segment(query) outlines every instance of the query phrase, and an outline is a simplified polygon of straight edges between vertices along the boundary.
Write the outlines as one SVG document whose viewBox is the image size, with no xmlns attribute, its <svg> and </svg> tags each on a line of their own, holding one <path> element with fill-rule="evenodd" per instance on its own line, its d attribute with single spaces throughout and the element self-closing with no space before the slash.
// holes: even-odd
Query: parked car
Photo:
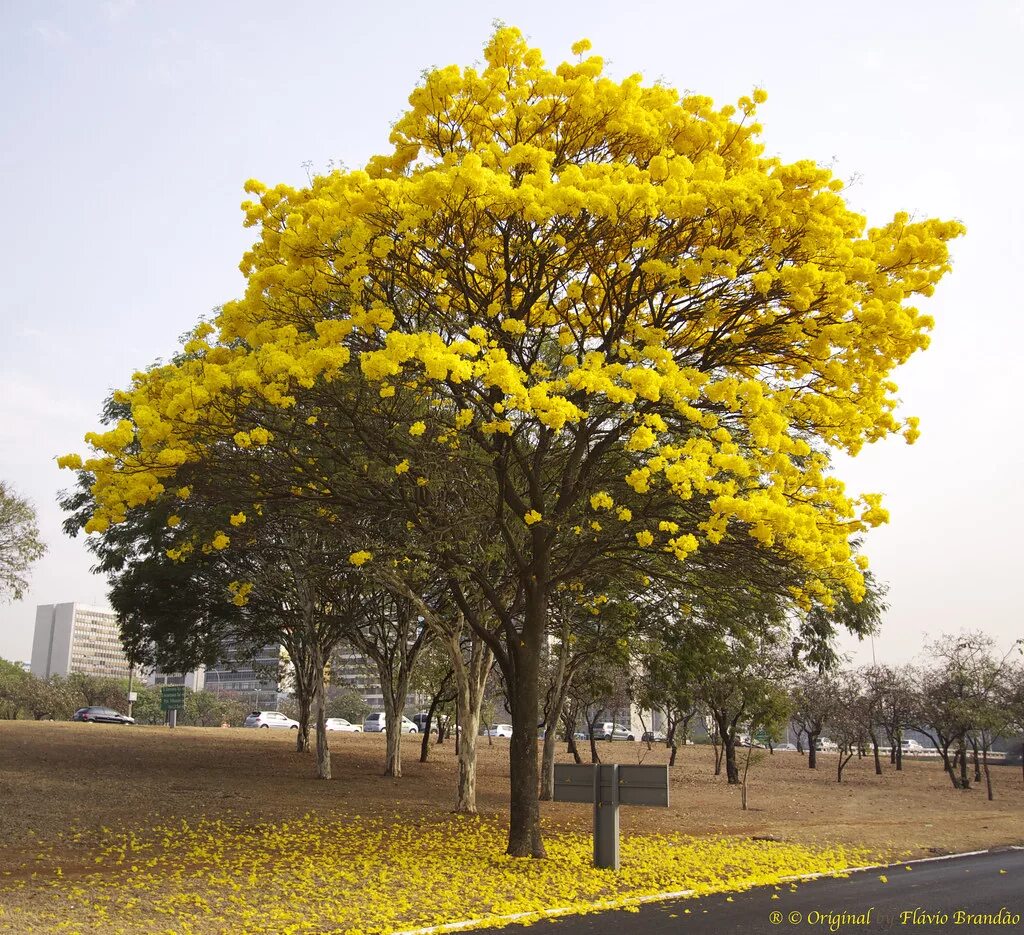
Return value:
<svg viewBox="0 0 1024 935">
<path fill-rule="evenodd" d="M 903 739 L 901 742 L 901 754 L 904 755 L 911 754 L 911 755 L 924 753 L 925 749 L 923 745 L 914 739 Z"/>
<path fill-rule="evenodd" d="M 76 710 L 72 716 L 72 721 L 96 723 L 135 724 L 134 718 L 120 713 L 110 708 L 99 706 L 90 706 Z"/>
<path fill-rule="evenodd" d="M 656 743 L 666 742 L 667 737 L 662 731 L 645 731 L 641 737 L 641 742 Z"/>
<path fill-rule="evenodd" d="M 828 752 L 830 753 L 838 751 L 838 745 L 828 737 L 820 737 L 816 740 L 815 747 L 816 752 Z"/>
<path fill-rule="evenodd" d="M 439 725 L 443 723 L 445 726 L 446 732 L 450 734 L 454 727 L 451 723 L 451 718 L 447 715 L 439 714 L 435 714 L 431 721 L 431 733 L 437 733 Z M 421 712 L 413 716 L 412 721 L 416 726 L 419 732 L 423 733 L 426 728 L 427 716 L 427 712 Z M 461 734 L 461 726 L 458 729 Z"/>
<path fill-rule="evenodd" d="M 740 746 L 757 749 L 764 749 L 765 745 L 755 738 L 752 738 L 747 735 L 738 735 L 736 743 Z"/>
<path fill-rule="evenodd" d="M 254 711 L 246 717 L 242 726 L 252 728 L 276 728 L 298 730 L 300 726 L 298 722 L 277 711 Z"/>
<path fill-rule="evenodd" d="M 416 726 L 419 732 L 422 733 L 426 730 L 426 726 L 428 718 L 428 712 L 420 712 L 413 716 L 412 721 Z M 431 733 L 437 733 L 438 728 L 437 723 L 438 719 L 436 715 L 431 720 Z"/>
<path fill-rule="evenodd" d="M 362 732 L 363 728 L 359 725 L 355 725 L 343 718 L 336 717 L 326 719 L 326 730 L 330 731 L 347 732 Z"/>
<path fill-rule="evenodd" d="M 491 737 L 507 738 L 511 738 L 513 729 L 511 724 L 495 724 L 485 729 L 485 733 L 489 733 Z"/>
<path fill-rule="evenodd" d="M 774 751 L 795 752 L 797 748 L 794 744 L 790 743 L 784 743 L 778 744 L 773 747 Z"/>
<path fill-rule="evenodd" d="M 386 730 L 386 714 L 383 712 L 373 712 L 364 719 L 363 726 L 363 731 L 367 733 L 378 733 Z M 403 715 L 401 721 L 401 733 L 415 734 L 419 733 L 419 729 L 413 721 Z"/>
<path fill-rule="evenodd" d="M 616 725 L 611 722 L 605 722 L 601 727 L 601 735 L 605 741 L 622 740 L 635 741 L 635 736 L 629 728 L 620 725 Z"/>
</svg>

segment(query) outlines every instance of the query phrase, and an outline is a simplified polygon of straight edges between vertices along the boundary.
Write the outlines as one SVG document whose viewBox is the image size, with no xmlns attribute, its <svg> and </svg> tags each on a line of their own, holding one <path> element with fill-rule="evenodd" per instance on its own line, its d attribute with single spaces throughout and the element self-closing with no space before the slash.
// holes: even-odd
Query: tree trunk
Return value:
<svg viewBox="0 0 1024 935">
<path fill-rule="evenodd" d="M 736 761 L 735 722 L 730 725 L 723 714 L 720 718 L 717 714 L 715 718 L 718 724 L 718 731 L 720 735 L 726 770 L 728 784 L 733 785 L 739 784 L 740 780 L 738 766 Z"/>
<path fill-rule="evenodd" d="M 990 802 L 994 799 L 987 754 L 988 750 L 988 741 L 984 738 L 982 749 L 982 755 L 987 794 L 987 798 Z"/>
<path fill-rule="evenodd" d="M 601 761 L 596 744 L 595 735 L 594 731 L 597 717 L 600 717 L 600 710 L 595 716 L 593 721 L 588 721 L 588 737 L 591 754 L 591 764 L 599 764 Z"/>
<path fill-rule="evenodd" d="M 541 787 L 539 797 L 541 801 L 549 801 L 553 799 L 554 787 L 554 776 L 556 733 L 554 726 L 548 726 L 545 731 L 542 749 L 541 780 Z"/>
<path fill-rule="evenodd" d="M 394 682 L 387 670 L 381 667 L 380 673 L 382 677 L 381 683 L 385 713 L 386 752 L 384 776 L 396 778 L 401 778 L 401 721 L 404 708 L 404 692 L 397 694 Z M 406 686 L 397 686 L 400 690 Z"/>
<path fill-rule="evenodd" d="M 317 766 L 316 770 L 317 778 L 331 780 L 331 762 L 326 725 L 325 663 L 320 645 L 316 642 L 313 647 L 313 708 L 315 713 L 316 729 L 316 752 Z"/>
<path fill-rule="evenodd" d="M 955 771 L 954 764 L 950 761 L 948 753 L 950 742 L 943 742 L 939 748 L 942 759 L 943 768 L 949 777 L 954 789 L 960 789 L 960 783 Z"/>
<path fill-rule="evenodd" d="M 974 769 L 974 779 L 975 783 L 980 783 L 982 778 L 979 757 L 978 743 L 976 738 L 972 738 L 973 761 Z"/>
<path fill-rule="evenodd" d="M 507 852 L 511 857 L 546 857 L 541 835 L 538 793 L 539 776 L 537 756 L 537 720 L 539 708 L 539 666 L 546 620 L 546 597 L 542 585 L 535 581 L 527 589 L 523 623 L 518 646 L 510 646 L 514 669 L 514 678 L 509 680 L 513 732 L 510 742 L 509 764 L 510 770 L 510 821 Z"/>
<path fill-rule="evenodd" d="M 578 712 L 575 705 L 572 705 L 568 708 L 563 708 L 563 722 L 566 730 L 567 752 L 572 755 L 576 764 L 581 764 L 582 760 L 576 742 L 575 733 L 578 720 Z"/>
<path fill-rule="evenodd" d="M 742 810 L 747 810 L 747 791 L 748 789 L 747 782 L 753 749 L 752 745 L 747 749 L 741 787 L 741 802 Z"/>
<path fill-rule="evenodd" d="M 669 766 L 671 767 L 675 765 L 677 754 L 676 733 L 678 725 L 678 721 L 669 715 L 667 724 L 666 741 L 666 746 L 670 749 Z"/>
<path fill-rule="evenodd" d="M 429 743 L 434 714 L 439 703 L 444 683 L 442 683 L 442 688 L 432 697 L 428 712 L 427 719 L 424 729 L 424 733 L 421 741 L 420 762 L 427 762 L 429 754 Z"/>
<path fill-rule="evenodd" d="M 878 739 L 872 731 L 870 740 L 871 739 L 872 744 L 875 768 L 876 775 L 882 775 L 882 769 L 880 757 L 880 752 Z"/>
<path fill-rule="evenodd" d="M 459 633 L 452 633 L 447 637 L 449 654 L 452 659 L 456 685 L 456 748 L 458 767 L 457 791 L 455 812 L 476 814 L 476 745 L 485 688 L 493 659 L 491 651 L 476 634 L 471 637 L 470 658 L 468 668 L 463 659 Z M 461 736 L 458 729 L 461 725 Z"/>
<path fill-rule="evenodd" d="M 816 745 L 820 732 L 813 732 L 808 731 L 808 767 L 811 769 L 816 769 L 817 763 L 817 754 Z"/>
<path fill-rule="evenodd" d="M 848 748 L 844 759 L 844 749 L 839 749 L 838 754 L 837 782 L 842 783 L 842 773 L 845 766 L 853 756 L 853 748 Z"/>
<path fill-rule="evenodd" d="M 739 783 L 739 773 L 736 760 L 735 739 L 735 735 L 724 734 L 722 740 L 725 756 L 726 771 L 728 784 L 734 785 Z"/>
<path fill-rule="evenodd" d="M 958 754 L 960 758 L 960 784 L 961 789 L 967 791 L 970 787 L 970 782 L 968 777 L 967 768 L 966 742 L 964 737 L 960 737 Z"/>
<path fill-rule="evenodd" d="M 557 737 L 557 725 L 561 719 L 571 675 L 567 674 L 569 647 L 568 638 L 570 633 L 566 624 L 562 630 L 557 667 L 554 678 L 553 693 L 549 707 L 545 714 L 542 754 L 540 800 L 549 801 L 553 799 L 554 789 L 554 772 L 555 748 Z"/>
<path fill-rule="evenodd" d="M 311 715 L 311 702 L 309 690 L 296 678 L 296 698 L 298 705 L 298 716 L 299 726 L 296 738 L 296 751 L 301 753 L 310 751 L 309 732 L 309 727 Z"/>
</svg>

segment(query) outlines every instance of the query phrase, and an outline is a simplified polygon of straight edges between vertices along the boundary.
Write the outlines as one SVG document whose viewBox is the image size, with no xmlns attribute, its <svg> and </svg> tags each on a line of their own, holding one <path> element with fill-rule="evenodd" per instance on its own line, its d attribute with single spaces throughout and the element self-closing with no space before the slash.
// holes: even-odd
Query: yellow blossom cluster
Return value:
<svg viewBox="0 0 1024 935">
<path fill-rule="evenodd" d="M 229 583 L 228 589 L 231 601 L 237 606 L 244 606 L 248 603 L 249 597 L 254 587 L 253 582 L 242 582 L 234 581 Z"/>
</svg>

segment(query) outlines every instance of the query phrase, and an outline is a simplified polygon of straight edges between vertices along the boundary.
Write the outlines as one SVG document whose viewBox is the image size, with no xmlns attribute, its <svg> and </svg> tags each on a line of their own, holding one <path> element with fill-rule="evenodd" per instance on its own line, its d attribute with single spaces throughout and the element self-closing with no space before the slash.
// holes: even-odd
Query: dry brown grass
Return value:
<svg viewBox="0 0 1024 935">
<path fill-rule="evenodd" d="M 326 782 L 313 778 L 313 757 L 295 753 L 292 732 L 194 728 L 132 727 L 64 723 L 0 722 L 0 867 L 18 872 L 40 843 L 53 843 L 67 829 L 142 829 L 157 820 L 256 816 L 265 820 L 283 820 L 312 811 L 334 815 L 377 814 L 396 820 L 447 813 L 453 801 L 455 767 L 452 743 L 432 747 L 429 763 L 418 763 L 418 737 L 403 744 L 404 775 L 400 780 L 382 778 L 383 735 L 332 734 L 334 780 Z M 692 745 L 682 750 L 672 776 L 670 809 L 622 808 L 623 833 L 674 831 L 697 835 L 771 835 L 798 843 L 840 843 L 926 854 L 1024 843 L 1024 788 L 1019 767 L 993 767 L 995 802 L 987 802 L 983 787 L 956 792 L 934 760 L 909 761 L 901 774 L 886 765 L 883 777 L 875 776 L 870 758 L 849 762 L 841 785 L 835 782 L 835 756 L 821 755 L 818 771 L 807 770 L 805 758 L 792 752 L 766 756 L 751 771 L 748 811 L 741 811 L 739 789 L 712 775 L 711 748 Z M 504 815 L 507 805 L 508 741 L 480 739 L 479 808 L 485 814 Z M 606 761 L 666 763 L 666 750 L 633 743 L 601 743 L 598 748 Z M 544 803 L 544 819 L 589 828 L 590 812 L 586 806 Z"/>
</svg>

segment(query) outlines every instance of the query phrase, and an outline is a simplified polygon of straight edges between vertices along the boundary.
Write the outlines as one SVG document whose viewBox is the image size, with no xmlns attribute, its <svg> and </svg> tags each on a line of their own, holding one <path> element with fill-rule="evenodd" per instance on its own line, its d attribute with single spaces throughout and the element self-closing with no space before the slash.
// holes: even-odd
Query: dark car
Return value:
<svg viewBox="0 0 1024 935">
<path fill-rule="evenodd" d="M 72 721 L 98 723 L 134 724 L 134 718 L 122 714 L 110 708 L 98 706 L 91 706 L 79 709 L 72 716 Z"/>
</svg>

